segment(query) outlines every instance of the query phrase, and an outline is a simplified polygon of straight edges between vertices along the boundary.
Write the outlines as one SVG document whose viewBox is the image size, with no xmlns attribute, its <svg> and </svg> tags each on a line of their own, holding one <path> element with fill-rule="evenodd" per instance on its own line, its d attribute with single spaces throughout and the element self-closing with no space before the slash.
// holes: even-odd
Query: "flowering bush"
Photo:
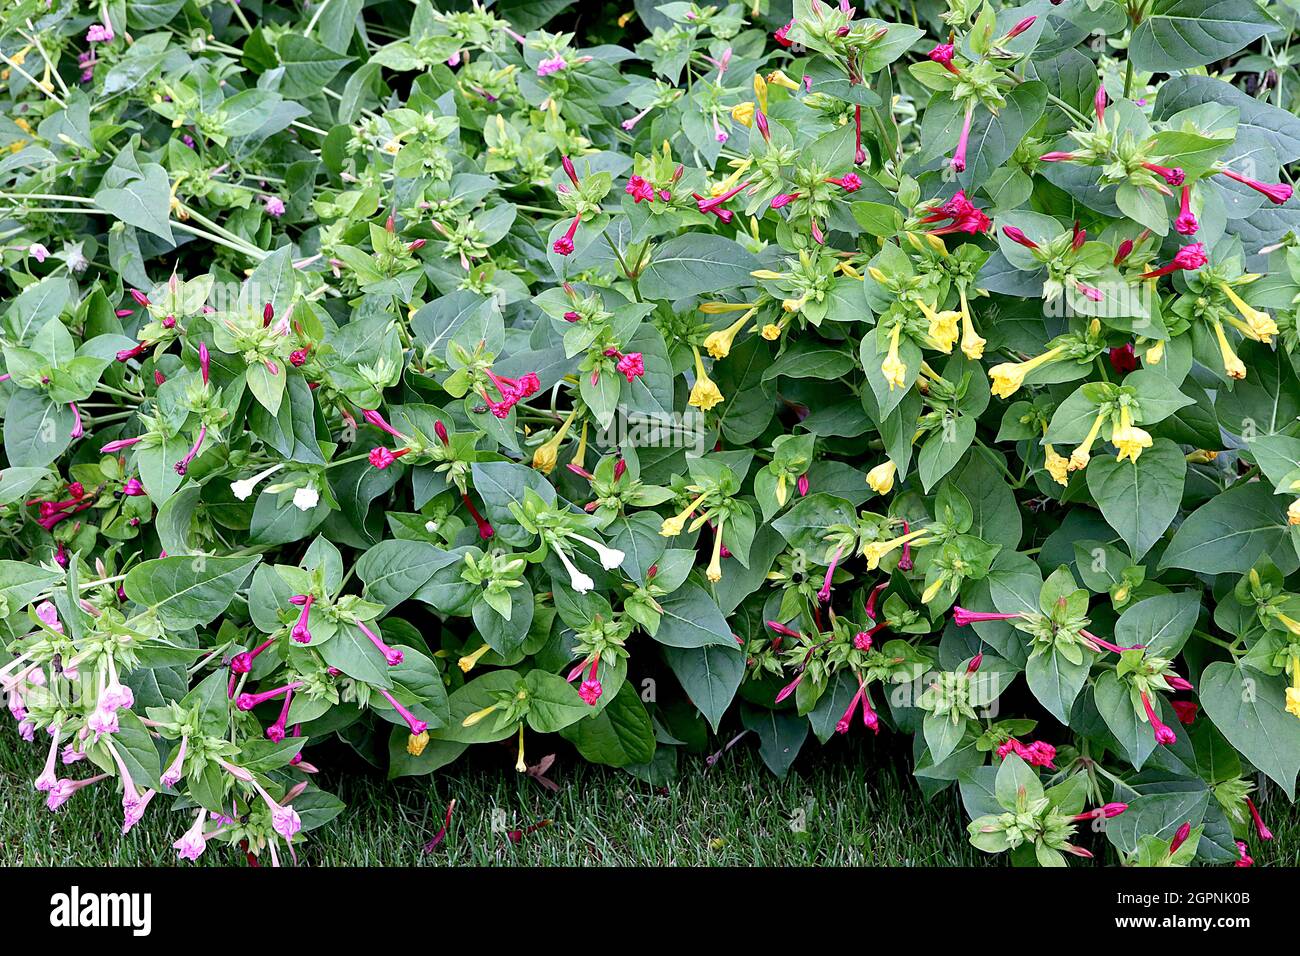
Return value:
<svg viewBox="0 0 1300 956">
<path fill-rule="evenodd" d="M 395 776 L 436 772 L 474 744 L 507 740 L 521 772 L 556 733 L 587 759 L 657 781 L 673 776 L 680 751 L 752 730 L 769 767 L 783 775 L 809 736 L 910 734 L 921 789 L 960 788 L 974 846 L 1032 865 L 1100 855 L 1138 866 L 1250 862 L 1248 839 L 1270 839 L 1254 800 L 1267 778 L 1291 799 L 1300 765 L 1300 390 L 1295 363 L 1300 221 L 1283 166 L 1300 158 L 1300 127 L 1271 63 L 1296 15 L 1287 5 L 1207 0 L 1038 0 L 1016 8 L 975 0 L 862 10 L 849 3 L 653 4 L 575 30 L 565 2 L 448 9 L 405 3 L 14 0 L 3 13 L 0 199 L 4 265 L 0 600 L 6 701 L 21 734 L 49 754 L 35 787 L 56 810 L 89 784 L 121 790 L 126 832 L 155 800 L 185 811 L 175 849 L 192 860 L 214 839 L 278 860 L 343 808 L 313 784 L 309 745 L 335 734 Z"/>
</svg>

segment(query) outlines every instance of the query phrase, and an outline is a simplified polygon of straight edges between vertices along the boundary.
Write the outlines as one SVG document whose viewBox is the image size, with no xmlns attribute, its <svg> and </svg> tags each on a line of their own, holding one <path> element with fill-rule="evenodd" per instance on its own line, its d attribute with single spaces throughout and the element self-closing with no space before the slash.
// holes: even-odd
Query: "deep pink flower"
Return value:
<svg viewBox="0 0 1300 956">
<path fill-rule="evenodd" d="M 653 201 L 655 197 L 655 190 L 651 183 L 639 175 L 633 175 L 629 179 L 624 192 L 633 197 L 634 202 L 638 204 L 643 201 Z"/>
<path fill-rule="evenodd" d="M 1241 175 L 1231 170 L 1223 169 L 1220 173 L 1266 196 L 1272 203 L 1280 205 L 1288 201 L 1293 193 L 1292 187 L 1286 183 L 1267 184 Z"/>
</svg>

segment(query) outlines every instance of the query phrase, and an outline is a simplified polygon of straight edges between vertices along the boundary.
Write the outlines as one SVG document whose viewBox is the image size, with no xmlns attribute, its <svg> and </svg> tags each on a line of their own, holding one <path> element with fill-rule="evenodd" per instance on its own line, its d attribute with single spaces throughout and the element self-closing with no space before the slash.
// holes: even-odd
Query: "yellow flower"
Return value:
<svg viewBox="0 0 1300 956">
<path fill-rule="evenodd" d="M 459 658 L 458 665 L 462 672 L 467 673 L 472 670 L 482 656 L 490 650 L 490 646 L 485 643 L 470 655 L 463 656 Z"/>
<path fill-rule="evenodd" d="M 1082 443 L 1073 451 L 1070 457 L 1070 471 L 1081 470 L 1087 466 L 1090 460 L 1090 450 L 1100 432 L 1101 427 L 1107 416 L 1106 411 L 1101 411 L 1097 415 L 1089 432 Z"/>
<path fill-rule="evenodd" d="M 1242 300 L 1229 284 L 1221 282 L 1219 285 L 1221 289 L 1241 314 L 1246 324 L 1244 331 L 1251 337 L 1265 344 L 1271 344 L 1273 336 L 1277 335 L 1279 330 L 1270 314 L 1255 309 Z"/>
<path fill-rule="evenodd" d="M 1046 468 L 1053 479 L 1062 486 L 1068 486 L 1069 480 L 1070 460 L 1058 454 L 1051 444 L 1046 444 Z"/>
<path fill-rule="evenodd" d="M 673 537 L 681 533 L 685 526 L 686 522 L 696 510 L 707 495 L 707 492 L 701 494 L 690 503 L 687 508 L 678 514 L 663 521 L 661 526 L 660 535 L 664 537 Z"/>
<path fill-rule="evenodd" d="M 897 468 L 893 460 L 888 460 L 874 467 L 868 472 L 866 479 L 868 484 L 875 493 L 883 495 L 887 494 L 893 489 Z"/>
<path fill-rule="evenodd" d="M 944 578 L 942 575 L 926 588 L 921 597 L 922 604 L 928 603 L 935 598 L 942 587 L 944 583 Z"/>
<path fill-rule="evenodd" d="M 792 80 L 782 71 L 778 69 L 768 74 L 766 78 L 767 84 L 780 86 L 791 91 L 799 91 L 799 84 Z"/>
<path fill-rule="evenodd" d="M 901 324 L 896 323 L 890 333 L 890 344 L 887 356 L 881 367 L 881 371 L 889 385 L 891 391 L 898 387 L 904 386 L 907 367 L 901 360 L 898 353 Z"/>
<path fill-rule="evenodd" d="M 877 569 L 881 560 L 893 551 L 912 541 L 926 532 L 922 529 L 918 529 L 885 542 L 869 542 L 862 546 L 861 553 L 867 560 L 868 570 L 873 571 Z"/>
<path fill-rule="evenodd" d="M 1147 349 L 1145 353 L 1145 363 L 1148 365 L 1155 365 L 1160 363 L 1163 358 L 1166 345 L 1166 340 L 1159 340 L 1152 346 Z"/>
<path fill-rule="evenodd" d="M 619 16 L 616 22 L 620 28 L 624 28 L 636 15 L 635 9 L 624 13 Z"/>
<path fill-rule="evenodd" d="M 756 308 L 756 303 L 732 303 L 718 301 L 704 303 L 698 308 L 702 313 L 710 315 L 723 314 L 740 311 L 748 311 Z"/>
<path fill-rule="evenodd" d="M 708 411 L 723 401 L 723 396 L 715 383 L 710 379 L 705 370 L 698 349 L 692 347 L 694 353 L 696 369 L 696 380 L 689 397 L 689 404 L 704 411 Z"/>
<path fill-rule="evenodd" d="M 757 105 L 760 110 L 766 113 L 768 100 L 767 93 L 767 83 L 760 74 L 756 73 L 753 79 L 753 86 Z"/>
<path fill-rule="evenodd" d="M 1296 498 L 1290 505 L 1287 512 L 1288 522 L 1291 525 L 1300 525 L 1300 498 Z"/>
<path fill-rule="evenodd" d="M 869 266 L 867 272 L 877 283 L 885 284 L 888 278 L 884 272 L 875 266 Z"/>
<path fill-rule="evenodd" d="M 772 281 L 782 280 L 786 277 L 784 273 L 776 272 L 772 270 L 764 269 L 751 271 L 751 276 L 761 280 Z"/>
<path fill-rule="evenodd" d="M 1292 685 L 1286 689 L 1286 711 L 1296 717 L 1300 719 L 1300 658 L 1292 656 L 1289 667 L 1292 678 Z"/>
<path fill-rule="evenodd" d="M 731 111 L 731 118 L 736 122 L 749 128 L 752 124 L 755 110 L 755 104 L 751 102 L 743 102 L 735 105 Z"/>
<path fill-rule="evenodd" d="M 717 583 L 723 577 L 720 563 L 721 557 L 722 536 L 724 516 L 719 514 L 718 522 L 714 532 L 712 559 L 706 571 L 706 578 L 713 583 Z"/>
<path fill-rule="evenodd" d="M 535 450 L 532 462 L 533 468 L 549 475 L 556 465 L 558 460 L 558 450 L 577 414 L 577 409 L 573 409 L 554 436 Z"/>
<path fill-rule="evenodd" d="M 787 480 L 787 474 L 783 471 L 778 478 L 774 494 L 777 500 L 779 506 L 783 507 L 788 497 Z"/>
<path fill-rule="evenodd" d="M 516 771 L 522 773 L 527 771 L 527 765 L 525 760 L 524 737 L 524 722 L 520 721 L 518 731 L 518 748 L 517 759 L 515 767 Z"/>
<path fill-rule="evenodd" d="M 1014 394 L 1021 387 L 1026 376 L 1035 369 L 1056 359 L 1063 350 L 1064 346 L 1058 346 L 1031 359 L 1017 363 L 1004 363 L 989 369 L 989 376 L 992 381 L 991 391 L 996 397 L 1007 398 Z"/>
<path fill-rule="evenodd" d="M 468 715 L 462 722 L 462 727 L 469 727 L 474 725 L 497 710 L 502 704 L 496 703 Z"/>
<path fill-rule="evenodd" d="M 780 337 L 781 331 L 781 327 L 775 324 L 769 323 L 764 325 L 761 331 L 761 335 L 765 340 L 774 341 Z"/>
<path fill-rule="evenodd" d="M 752 317 L 756 309 L 752 309 L 743 315 L 734 323 L 725 329 L 711 332 L 702 343 L 713 359 L 722 359 L 727 357 L 732 346 L 735 337 Z"/>
<path fill-rule="evenodd" d="M 421 755 L 424 751 L 430 738 L 427 730 L 417 735 L 412 734 L 408 738 L 406 749 L 409 755 L 417 757 Z"/>
<path fill-rule="evenodd" d="M 1292 687 L 1286 688 L 1286 703 L 1285 708 L 1288 713 L 1300 719 L 1300 688 Z"/>
<path fill-rule="evenodd" d="M 969 308 L 965 288 L 961 287 L 959 291 L 961 306 L 963 333 L 961 343 L 961 348 L 964 355 L 971 360 L 978 360 L 982 358 L 986 340 L 977 334 Z"/>
<path fill-rule="evenodd" d="M 1227 339 L 1221 323 L 1216 320 L 1212 323 L 1219 346 L 1226 375 L 1235 380 L 1241 380 L 1245 378 L 1247 373 L 1244 364 L 1233 350 Z"/>
<path fill-rule="evenodd" d="M 23 117 L 18 117 L 13 120 L 14 124 L 26 133 L 31 134 L 32 130 L 28 121 Z"/>
<path fill-rule="evenodd" d="M 1212 463 L 1217 457 L 1218 452 L 1202 449 L 1198 449 L 1184 456 L 1189 463 L 1198 464 L 1205 464 Z"/>
<path fill-rule="evenodd" d="M 1132 425 L 1130 413 L 1126 407 L 1121 413 L 1122 417 L 1121 425 L 1112 431 L 1112 442 L 1118 450 L 1117 461 L 1122 461 L 1127 458 L 1135 463 L 1143 449 L 1151 447 L 1153 438 L 1146 431 Z"/>
<path fill-rule="evenodd" d="M 922 300 L 917 299 L 916 303 L 930 323 L 927 333 L 935 347 L 946 354 L 950 354 L 959 337 L 959 324 L 962 312 L 952 310 L 937 312 Z"/>
<path fill-rule="evenodd" d="M 789 298 L 782 301 L 782 309 L 787 313 L 795 313 L 801 309 L 807 298 L 807 294 L 796 298 Z"/>
</svg>

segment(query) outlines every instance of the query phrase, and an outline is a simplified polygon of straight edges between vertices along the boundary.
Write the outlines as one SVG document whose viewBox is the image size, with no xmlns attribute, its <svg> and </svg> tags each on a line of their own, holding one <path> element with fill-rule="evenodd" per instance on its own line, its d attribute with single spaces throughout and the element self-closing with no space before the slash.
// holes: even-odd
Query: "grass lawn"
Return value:
<svg viewBox="0 0 1300 956">
<path fill-rule="evenodd" d="M 311 759 L 327 767 L 321 782 L 349 805 L 344 814 L 312 834 L 299 860 L 310 865 L 841 865 L 982 865 L 992 861 L 966 843 L 964 816 L 954 792 L 926 802 L 899 756 L 880 746 L 856 744 L 805 754 L 783 782 L 768 773 L 753 752 L 740 745 L 706 771 L 703 758 L 684 757 L 678 782 L 660 789 L 615 770 L 589 765 L 563 750 L 548 775 L 560 788 L 556 793 L 513 771 L 508 755 L 486 747 L 487 754 L 429 777 L 388 782 L 340 749 L 315 748 Z M 120 837 L 121 805 L 113 790 L 96 786 L 78 794 L 58 813 L 49 812 L 31 785 L 43 755 L 6 726 L 0 734 L 0 781 L 7 799 L 0 815 L 0 865 L 169 866 L 176 859 L 170 845 L 190 821 L 158 802 L 129 836 Z M 1281 799 L 1268 802 L 1265 812 L 1278 839 L 1253 851 L 1259 864 L 1300 865 L 1300 816 Z M 421 854 L 422 845 L 438 830 L 447 801 L 454 798 L 458 806 L 445 843 L 431 855 Z M 215 841 L 200 862 L 209 865 L 243 865 L 241 853 Z M 553 821 L 513 843 L 499 830 L 529 827 L 543 820 Z"/>
</svg>

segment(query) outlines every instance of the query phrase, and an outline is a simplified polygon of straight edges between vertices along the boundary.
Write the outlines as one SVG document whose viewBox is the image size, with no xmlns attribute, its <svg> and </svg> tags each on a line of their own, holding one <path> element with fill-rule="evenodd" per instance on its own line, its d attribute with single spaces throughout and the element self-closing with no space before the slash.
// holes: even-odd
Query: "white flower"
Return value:
<svg viewBox="0 0 1300 956">
<path fill-rule="evenodd" d="M 570 575 L 570 586 L 576 593 L 583 594 L 587 593 L 594 588 L 594 582 L 591 577 L 575 567 L 563 550 L 557 547 L 555 553 Z"/>
<path fill-rule="evenodd" d="M 232 494 L 239 500 L 243 501 L 248 499 L 253 493 L 257 484 L 266 478 L 283 468 L 285 464 L 281 463 L 271 467 L 256 475 L 231 483 Z"/>
<path fill-rule="evenodd" d="M 309 485 L 296 489 L 293 496 L 293 505 L 302 511 L 309 511 L 316 507 L 319 502 L 319 493 L 314 486 Z"/>
<path fill-rule="evenodd" d="M 575 534 L 571 536 L 593 549 L 598 556 L 603 568 L 607 570 L 613 570 L 620 567 L 625 558 L 625 553 L 620 550 L 608 547 L 590 538 Z"/>
</svg>

